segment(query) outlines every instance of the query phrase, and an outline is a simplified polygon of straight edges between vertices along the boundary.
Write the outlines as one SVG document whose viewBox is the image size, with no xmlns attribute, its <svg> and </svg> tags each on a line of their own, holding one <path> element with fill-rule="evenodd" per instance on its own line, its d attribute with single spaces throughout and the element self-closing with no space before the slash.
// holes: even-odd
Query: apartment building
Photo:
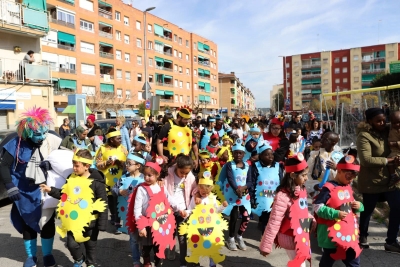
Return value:
<svg viewBox="0 0 400 267">
<path fill-rule="evenodd" d="M 383 44 L 331 51 L 324 51 L 297 55 L 287 56 L 283 58 L 285 97 L 290 99 L 290 110 L 296 110 L 307 109 L 311 100 L 315 98 L 319 99 L 321 93 L 327 93 L 347 91 L 370 88 L 371 82 L 379 73 L 389 71 L 389 63 L 400 60 L 400 48 L 399 43 L 392 43 L 388 44 Z M 351 106 L 358 107 L 361 103 L 361 94 L 348 94 L 347 97 L 351 98 Z"/>
<path fill-rule="evenodd" d="M 0 106 L 0 130 L 15 129 L 15 122 L 26 109 L 35 105 L 40 107 L 47 108 L 55 115 L 54 109 L 53 92 L 51 81 L 51 72 L 49 66 L 42 64 L 42 59 L 40 45 L 40 38 L 46 35 L 49 28 L 48 16 L 44 3 L 23 1 L 22 3 L 4 0 L 0 0 Z M 35 52 L 28 62 L 24 58 L 30 50 Z"/>
<path fill-rule="evenodd" d="M 115 106 L 120 107 L 119 114 L 129 116 L 138 111 L 138 104 L 143 101 L 142 91 L 145 81 L 145 70 L 147 66 L 147 79 L 150 85 L 152 95 L 159 95 L 161 108 L 177 108 L 183 105 L 193 106 L 206 102 L 208 110 L 218 109 L 219 103 L 217 88 L 218 49 L 215 43 L 196 34 L 189 32 L 170 22 L 153 15 L 151 11 L 145 13 L 119 0 L 102 1 L 78 0 L 47 0 L 47 9 L 50 19 L 50 32 L 42 38 L 43 61 L 51 65 L 55 82 L 54 104 L 59 112 L 67 106 L 67 95 L 73 93 L 85 94 L 104 105 L 98 105 L 97 113 L 106 116 L 115 116 Z M 148 51 L 145 59 L 144 49 Z M 146 24 L 143 19 L 146 13 Z M 144 39 L 146 33 L 146 44 Z"/>
<path fill-rule="evenodd" d="M 220 101 L 220 105 L 223 115 L 233 116 L 235 112 L 243 114 L 246 112 L 249 114 L 255 114 L 256 112 L 255 100 L 254 96 L 249 88 L 246 88 L 243 84 L 235 74 L 234 72 L 228 73 L 230 74 L 220 73 L 218 74 L 219 78 L 219 89 L 221 96 Z"/>
<path fill-rule="evenodd" d="M 270 92 L 270 107 L 276 109 L 274 110 L 278 110 L 278 107 L 275 107 L 275 102 L 274 98 L 275 96 L 279 91 L 279 89 L 283 88 L 283 84 L 276 84 L 278 85 L 273 85 L 272 90 Z M 284 107 L 279 107 L 279 109 L 282 108 Z"/>
</svg>

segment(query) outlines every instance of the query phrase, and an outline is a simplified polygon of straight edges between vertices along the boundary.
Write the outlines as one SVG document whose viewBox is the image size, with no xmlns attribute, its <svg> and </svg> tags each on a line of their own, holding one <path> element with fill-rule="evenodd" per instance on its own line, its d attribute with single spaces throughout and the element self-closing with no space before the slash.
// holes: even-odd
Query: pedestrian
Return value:
<svg viewBox="0 0 400 267">
<path fill-rule="evenodd" d="M 219 177 L 221 173 L 223 167 L 229 160 L 229 148 L 225 147 L 222 147 L 218 149 L 216 153 L 217 157 L 218 160 L 214 163 L 211 169 L 211 177 L 214 182 L 215 185 L 213 189 L 213 192 L 218 198 L 221 201 L 225 200 L 223 193 L 219 184 Z"/>
<path fill-rule="evenodd" d="M 257 127 L 252 127 L 254 128 L 250 128 L 248 137 L 247 137 L 244 145 L 245 147 L 245 155 L 244 159 L 245 161 L 250 160 L 254 161 L 253 157 L 257 158 L 257 150 L 263 143 L 263 138 L 261 134 L 260 129 Z"/>
<path fill-rule="evenodd" d="M 147 137 L 150 141 L 151 144 L 152 142 L 152 130 L 153 132 L 152 128 L 147 125 L 145 119 L 142 118 L 141 121 L 142 125 L 141 130 L 142 132 L 146 132 L 147 133 Z"/>
<path fill-rule="evenodd" d="M 132 127 L 130 129 L 129 134 L 131 143 L 133 144 L 134 137 L 138 135 L 139 137 L 141 134 L 141 129 L 140 129 L 138 121 L 132 121 Z"/>
<path fill-rule="evenodd" d="M 92 143 L 92 147 L 95 147 L 94 140 L 95 142 L 96 130 L 100 129 L 101 131 L 101 127 L 96 124 L 95 121 L 96 121 L 95 114 L 90 114 L 89 116 L 88 114 L 86 121 L 86 125 L 88 129 L 87 137 L 89 138 Z M 105 139 L 104 137 L 103 135 L 103 139 Z"/>
<path fill-rule="evenodd" d="M 60 126 L 59 130 L 59 134 L 61 138 L 62 139 L 66 138 L 65 137 L 70 135 L 71 131 L 69 124 L 69 120 L 68 118 L 64 118 L 63 120 L 63 124 Z"/>
<path fill-rule="evenodd" d="M 211 136 L 208 145 L 206 146 L 206 150 L 210 153 L 211 157 L 211 160 L 215 162 L 218 159 L 216 153 L 217 151 L 220 147 L 220 138 L 217 132 L 214 132 Z"/>
<path fill-rule="evenodd" d="M 116 129 L 120 131 L 121 132 L 122 144 L 128 151 L 131 149 L 131 143 L 129 134 L 128 130 L 125 125 L 125 122 L 126 120 L 124 116 L 120 116 L 116 118 Z"/>
<path fill-rule="evenodd" d="M 201 131 L 200 140 L 200 149 L 206 149 L 206 147 L 210 141 L 211 135 L 215 132 L 214 128 L 216 124 L 216 119 L 210 116 L 208 117 L 207 118 L 207 127 L 205 128 Z"/>
<path fill-rule="evenodd" d="M 267 133 L 262 133 L 263 137 L 264 140 L 269 142 L 269 144 L 274 152 L 274 160 L 278 162 L 284 162 L 285 158 L 287 155 L 289 148 L 290 143 L 286 137 L 282 127 L 283 127 L 284 121 L 283 123 L 284 118 L 282 117 L 274 117 L 274 118 L 270 120 L 270 122 L 269 129 Z"/>
<path fill-rule="evenodd" d="M 80 149 L 87 149 L 92 152 L 94 152 L 90 139 L 87 137 L 88 131 L 86 127 L 81 125 L 76 128 L 75 134 L 72 134 L 64 138 L 60 146 L 71 150 Z"/>
<path fill-rule="evenodd" d="M 261 255 L 268 256 L 272 251 L 272 246 L 276 241 L 278 246 L 286 250 L 289 259 L 288 266 L 293 266 L 306 267 L 305 261 L 311 259 L 310 229 L 311 225 L 316 226 L 313 222 L 313 216 L 308 212 L 307 195 L 305 188 L 305 183 L 307 179 L 308 166 L 301 154 L 297 154 L 285 161 L 285 169 L 286 173 L 281 183 L 277 188 L 269 220 L 261 240 L 259 247 Z"/>
</svg>

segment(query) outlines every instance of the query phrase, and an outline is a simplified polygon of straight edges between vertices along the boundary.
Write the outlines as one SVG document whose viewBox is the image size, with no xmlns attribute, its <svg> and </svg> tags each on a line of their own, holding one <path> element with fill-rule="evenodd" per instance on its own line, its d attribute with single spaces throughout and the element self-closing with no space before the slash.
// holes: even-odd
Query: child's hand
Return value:
<svg viewBox="0 0 400 267">
<path fill-rule="evenodd" d="M 129 195 L 128 190 L 124 189 L 125 190 L 119 190 L 120 195 L 124 197 L 127 197 Z"/>
<path fill-rule="evenodd" d="M 48 186 L 44 184 L 40 184 L 40 186 L 39 184 L 41 192 L 44 192 L 49 193 L 51 190 L 52 189 Z"/>
<path fill-rule="evenodd" d="M 223 201 L 222 205 L 223 207 L 227 207 L 228 205 L 227 201 Z"/>
<path fill-rule="evenodd" d="M 158 181 L 157 182 L 160 187 L 163 187 L 165 183 L 164 180 L 160 180 Z"/>
<path fill-rule="evenodd" d="M 333 170 L 336 170 L 337 164 L 335 162 L 331 161 L 327 161 L 326 163 L 326 167 L 328 167 Z"/>
<path fill-rule="evenodd" d="M 139 236 L 143 237 L 147 237 L 147 233 L 146 228 L 143 229 L 139 231 Z"/>
<path fill-rule="evenodd" d="M 345 218 L 348 214 L 348 213 L 343 211 L 339 211 L 339 219 L 341 219 L 341 220 Z"/>
<path fill-rule="evenodd" d="M 236 193 L 239 198 L 243 197 L 242 196 L 242 192 L 243 192 L 242 188 L 238 187 L 236 190 Z"/>
<path fill-rule="evenodd" d="M 351 204 L 351 208 L 355 210 L 359 210 L 360 208 L 360 202 L 358 201 L 353 201 Z"/>
<path fill-rule="evenodd" d="M 179 213 L 182 218 L 186 218 L 187 216 L 187 212 L 185 210 L 181 210 L 180 212 L 179 210 Z"/>
<path fill-rule="evenodd" d="M 195 199 L 195 204 L 197 205 L 201 204 L 202 199 L 196 196 Z"/>
<path fill-rule="evenodd" d="M 270 253 L 265 252 L 261 251 L 260 252 L 260 253 L 262 256 L 267 257 Z"/>
<path fill-rule="evenodd" d="M 319 186 L 319 182 L 318 184 L 314 185 L 313 189 L 316 191 L 319 191 L 317 192 L 321 191 L 321 188 Z"/>
</svg>

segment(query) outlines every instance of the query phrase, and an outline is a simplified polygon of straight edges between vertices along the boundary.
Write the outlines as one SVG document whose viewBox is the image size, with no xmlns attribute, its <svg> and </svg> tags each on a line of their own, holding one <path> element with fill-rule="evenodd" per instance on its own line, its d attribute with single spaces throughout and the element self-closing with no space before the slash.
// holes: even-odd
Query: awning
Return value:
<svg viewBox="0 0 400 267">
<path fill-rule="evenodd" d="M 113 45 L 111 44 L 106 43 L 102 42 L 99 42 L 100 45 L 109 47 L 113 47 Z"/>
<path fill-rule="evenodd" d="M 311 90 L 302 90 L 302 92 L 301 90 L 302 94 L 310 94 L 311 92 Z"/>
<path fill-rule="evenodd" d="M 205 44 L 203 44 L 203 46 L 204 50 L 209 51 L 210 47 L 209 49 L 209 45 Z"/>
<path fill-rule="evenodd" d="M 164 63 L 164 59 L 156 56 L 155 59 L 155 61 L 162 63 Z"/>
<path fill-rule="evenodd" d="M 164 80 L 165 78 L 172 79 L 173 79 L 173 77 L 168 75 L 164 75 Z"/>
<path fill-rule="evenodd" d="M 113 93 L 114 91 L 114 85 L 112 84 L 106 84 L 100 83 L 100 91 L 102 92 L 109 93 Z"/>
<path fill-rule="evenodd" d="M 62 112 L 66 109 L 64 108 L 55 108 L 56 110 L 56 112 Z"/>
<path fill-rule="evenodd" d="M 198 70 L 198 74 L 200 75 L 204 75 L 204 70 L 200 68 Z"/>
<path fill-rule="evenodd" d="M 204 56 L 198 55 L 198 59 L 200 59 L 204 60 L 206 58 L 202 57 Z"/>
<path fill-rule="evenodd" d="M 100 24 L 107 27 L 114 27 L 110 24 L 108 24 L 104 22 L 100 21 L 99 20 L 99 24 Z"/>
<path fill-rule="evenodd" d="M 69 113 L 67 114 L 72 114 L 76 113 L 76 105 L 69 105 L 61 112 L 64 114 Z M 88 114 L 92 113 L 90 109 L 86 106 L 86 111 L 84 111 Z"/>
<path fill-rule="evenodd" d="M 154 25 L 154 33 L 158 35 L 163 36 L 163 33 L 164 31 L 162 26 L 155 24 Z"/>
<path fill-rule="evenodd" d="M 157 90 L 155 91 L 156 95 L 163 95 L 166 93 L 162 90 Z"/>
<path fill-rule="evenodd" d="M 321 90 L 312 90 L 312 94 L 321 94 Z"/>
<path fill-rule="evenodd" d="M 77 85 L 76 84 L 76 80 L 59 79 L 58 84 L 59 88 L 62 89 L 67 89 L 76 90 Z"/>
<path fill-rule="evenodd" d="M 204 50 L 203 46 L 204 44 L 200 42 L 198 42 L 198 50 L 203 51 Z"/>
<path fill-rule="evenodd" d="M 15 110 L 16 108 L 16 101 L 14 100 L 6 100 L 2 99 L 1 101 L 0 99 L 0 110 Z"/>
<path fill-rule="evenodd" d="M 163 43 L 157 40 L 155 40 L 155 44 L 164 45 Z"/>
<path fill-rule="evenodd" d="M 169 96 L 173 96 L 174 94 L 174 92 L 172 91 L 164 91 L 164 94 Z"/>
<path fill-rule="evenodd" d="M 205 92 L 210 93 L 210 87 L 211 89 L 210 84 L 210 83 L 205 83 Z"/>
<path fill-rule="evenodd" d="M 204 70 L 204 74 L 206 75 L 210 75 L 210 71 L 208 70 Z"/>
<path fill-rule="evenodd" d="M 172 31 L 166 28 L 163 28 L 164 31 L 169 32 L 171 33 Z"/>
<path fill-rule="evenodd" d="M 164 43 L 163 45 L 166 47 L 172 48 L 172 46 L 168 44 Z"/>
<path fill-rule="evenodd" d="M 205 96 L 203 95 L 199 95 L 199 101 L 204 101 L 205 100 Z"/>
<path fill-rule="evenodd" d="M 198 86 L 205 87 L 205 83 L 200 81 L 198 82 Z"/>
<path fill-rule="evenodd" d="M 207 102 L 212 102 L 210 100 L 210 96 L 204 96 L 204 100 Z"/>
<path fill-rule="evenodd" d="M 126 110 L 121 110 L 117 113 L 121 116 L 128 117 L 136 117 L 136 115 L 134 111 L 135 110 L 130 109 L 124 109 Z"/>
<path fill-rule="evenodd" d="M 70 34 L 59 31 L 57 33 L 57 37 L 59 42 L 65 42 L 63 43 L 74 44 L 75 46 L 75 36 Z"/>
<path fill-rule="evenodd" d="M 164 63 L 171 63 L 172 65 L 173 62 L 171 60 L 163 59 L 164 61 Z"/>
<path fill-rule="evenodd" d="M 112 64 L 104 63 L 100 63 L 100 66 L 113 68 L 113 65 Z"/>
<path fill-rule="evenodd" d="M 101 3 L 103 6 L 112 7 L 112 5 L 103 1 L 100 0 L 98 1 L 100 5 Z"/>
</svg>

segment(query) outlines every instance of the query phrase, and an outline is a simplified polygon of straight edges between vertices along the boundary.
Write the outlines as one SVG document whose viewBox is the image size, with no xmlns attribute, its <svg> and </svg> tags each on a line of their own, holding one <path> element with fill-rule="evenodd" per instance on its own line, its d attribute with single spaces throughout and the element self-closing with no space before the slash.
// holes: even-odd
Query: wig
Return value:
<svg viewBox="0 0 400 267">
<path fill-rule="evenodd" d="M 17 132 L 18 136 L 24 140 L 32 137 L 34 132 L 40 131 L 44 128 L 49 128 L 49 126 L 53 121 L 48 110 L 38 107 L 38 109 L 35 105 L 32 109 L 28 109 L 26 112 L 22 113 L 20 119 L 16 122 Z"/>
</svg>

